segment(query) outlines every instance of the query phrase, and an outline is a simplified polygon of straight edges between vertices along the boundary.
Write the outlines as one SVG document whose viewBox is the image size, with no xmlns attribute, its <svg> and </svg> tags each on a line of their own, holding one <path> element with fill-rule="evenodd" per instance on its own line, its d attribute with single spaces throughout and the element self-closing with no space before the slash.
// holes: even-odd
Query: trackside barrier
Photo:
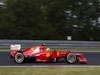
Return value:
<svg viewBox="0 0 100 75">
<path fill-rule="evenodd" d="M 21 44 L 22 48 L 28 48 L 34 45 L 36 45 L 34 46 L 44 44 L 48 47 L 53 48 L 100 48 L 100 41 L 73 41 L 59 40 L 61 41 L 57 40 L 0 40 L 0 48 L 9 48 L 11 44 Z"/>
</svg>

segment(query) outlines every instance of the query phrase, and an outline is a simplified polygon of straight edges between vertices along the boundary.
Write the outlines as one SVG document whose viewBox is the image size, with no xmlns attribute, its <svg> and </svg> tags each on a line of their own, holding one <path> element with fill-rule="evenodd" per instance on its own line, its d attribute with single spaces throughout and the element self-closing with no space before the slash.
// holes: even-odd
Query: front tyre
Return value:
<svg viewBox="0 0 100 75">
<path fill-rule="evenodd" d="M 72 53 L 69 53 L 67 56 L 67 62 L 71 64 L 75 63 L 76 61 L 76 55 Z"/>
<path fill-rule="evenodd" d="M 24 59 L 25 59 L 23 54 L 22 53 L 18 53 L 16 54 L 14 59 L 16 63 L 21 64 L 19 63 L 23 63 Z"/>
</svg>

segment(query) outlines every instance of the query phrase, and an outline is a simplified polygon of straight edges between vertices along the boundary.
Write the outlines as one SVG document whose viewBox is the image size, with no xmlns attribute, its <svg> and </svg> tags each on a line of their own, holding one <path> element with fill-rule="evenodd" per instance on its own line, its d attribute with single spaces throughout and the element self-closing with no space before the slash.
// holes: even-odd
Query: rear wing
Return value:
<svg viewBox="0 0 100 75">
<path fill-rule="evenodd" d="M 21 44 L 11 44 L 10 46 L 10 50 L 21 50 Z"/>
</svg>

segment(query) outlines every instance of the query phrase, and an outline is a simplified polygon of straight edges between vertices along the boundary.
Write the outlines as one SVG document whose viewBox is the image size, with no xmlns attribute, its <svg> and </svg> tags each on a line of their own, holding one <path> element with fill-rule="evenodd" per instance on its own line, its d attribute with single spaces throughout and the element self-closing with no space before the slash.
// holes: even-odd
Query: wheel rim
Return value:
<svg viewBox="0 0 100 75">
<path fill-rule="evenodd" d="M 22 63 L 24 61 L 24 57 L 22 53 L 18 53 L 17 55 L 16 53 L 15 60 L 17 63 Z"/>
<path fill-rule="evenodd" d="M 72 54 L 68 54 L 67 58 L 67 62 L 71 63 L 75 63 L 76 61 L 76 55 L 75 55 L 71 53 Z"/>
</svg>

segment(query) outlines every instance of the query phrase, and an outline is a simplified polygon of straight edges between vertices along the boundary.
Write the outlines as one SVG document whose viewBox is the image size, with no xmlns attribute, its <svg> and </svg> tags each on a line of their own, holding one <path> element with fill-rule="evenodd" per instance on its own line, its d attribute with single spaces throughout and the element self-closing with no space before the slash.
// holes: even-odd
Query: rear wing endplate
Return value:
<svg viewBox="0 0 100 75">
<path fill-rule="evenodd" d="M 10 50 L 21 50 L 21 44 L 11 44 L 10 46 Z"/>
</svg>

